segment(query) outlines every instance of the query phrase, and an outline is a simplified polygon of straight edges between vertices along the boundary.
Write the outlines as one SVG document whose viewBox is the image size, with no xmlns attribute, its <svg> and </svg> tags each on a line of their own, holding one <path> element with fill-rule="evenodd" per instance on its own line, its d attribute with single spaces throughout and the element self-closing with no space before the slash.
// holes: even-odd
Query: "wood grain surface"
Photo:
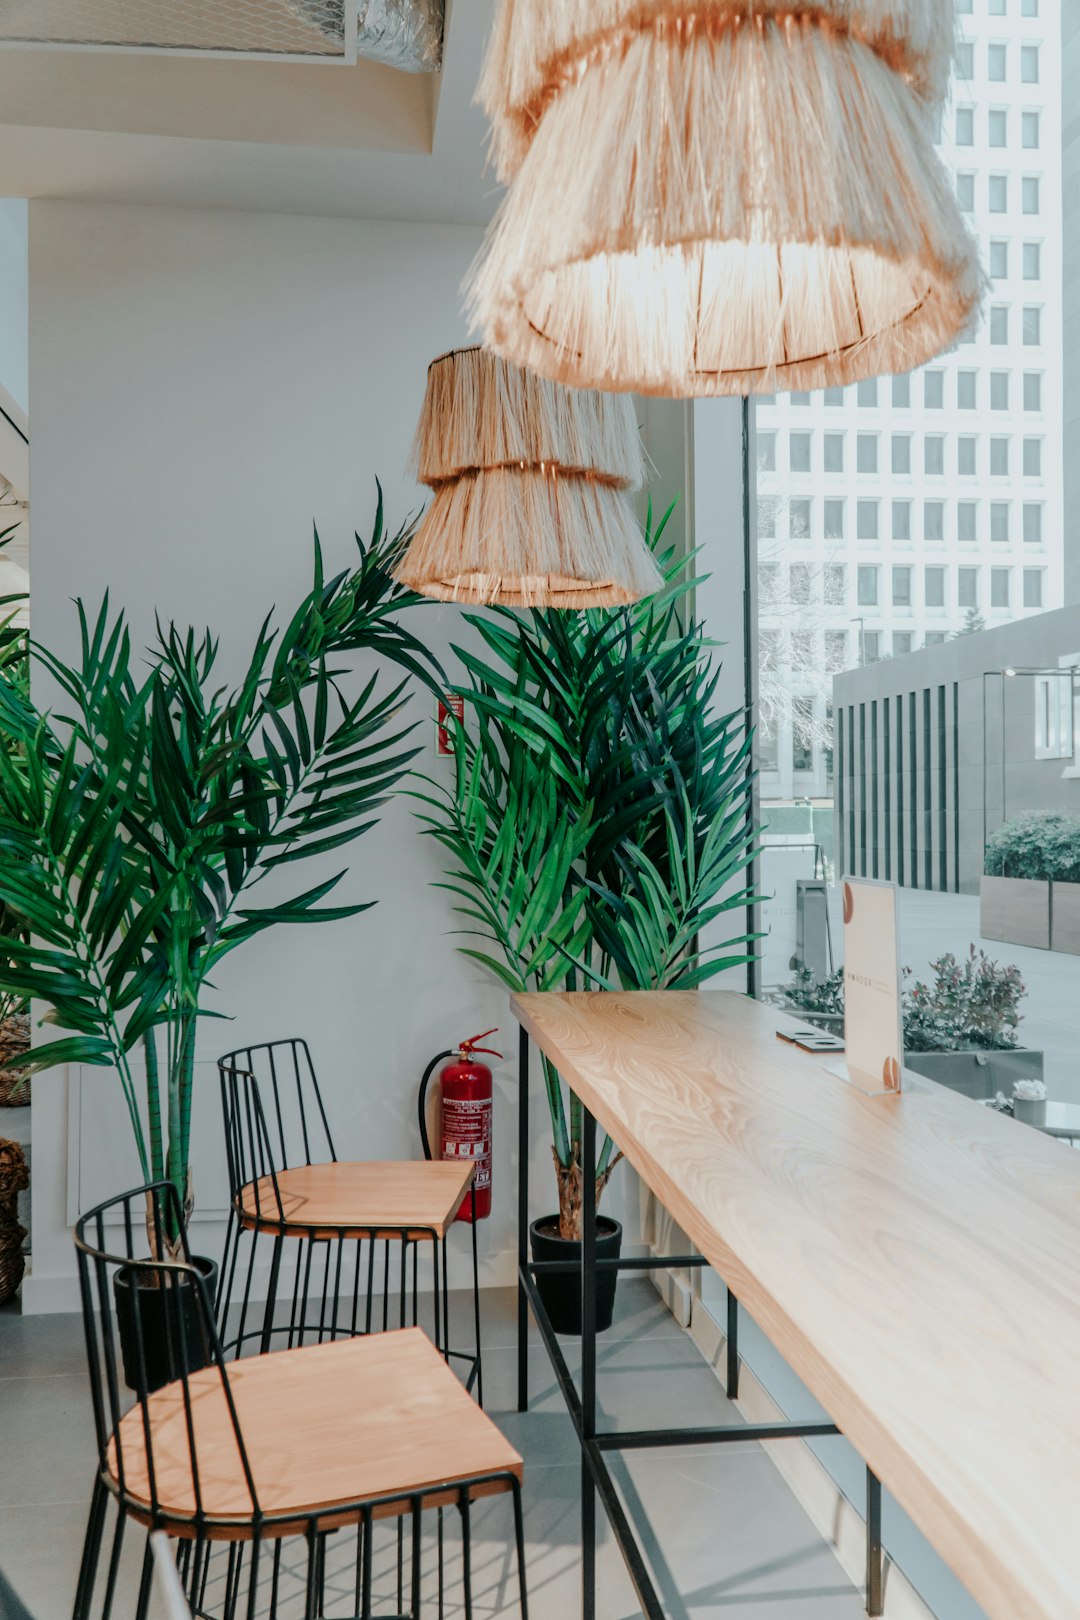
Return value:
<svg viewBox="0 0 1080 1620">
<path fill-rule="evenodd" d="M 415 1228 L 419 1237 L 433 1230 L 441 1237 L 453 1221 L 474 1173 L 472 1163 L 421 1160 L 318 1164 L 298 1167 L 276 1173 L 284 1220 L 279 1219 L 273 1181 L 269 1176 L 243 1187 L 240 1197 L 240 1217 L 245 1226 L 293 1235 L 336 1236 L 339 1228 L 352 1233 L 371 1232 L 392 1234 Z"/>
<path fill-rule="evenodd" d="M 421 1329 L 405 1329 L 252 1357 L 228 1366 L 228 1377 L 262 1513 L 302 1516 L 321 1509 L 328 1527 L 355 1521 L 357 1515 L 334 1514 L 334 1508 L 366 1498 L 429 1487 L 494 1472 L 522 1473 L 520 1456 L 476 1404 Z M 193 1425 L 204 1513 L 220 1519 L 243 1520 L 253 1511 L 218 1369 L 207 1369 L 190 1377 Z M 196 1509 L 182 1387 L 173 1383 L 153 1394 L 148 1400 L 158 1501 L 175 1521 L 191 1517 Z M 150 1500 L 142 1411 L 137 1405 L 122 1419 L 118 1429 L 128 1491 L 149 1506 Z M 109 1446 L 110 1470 L 116 1478 L 116 1438 Z M 497 1485 L 473 1493 L 491 1495 Z"/>
<path fill-rule="evenodd" d="M 872 1468 L 993 1620 L 1080 1620 L 1080 1156 L 1061 1144 L 927 1081 L 906 1075 L 903 1095 L 867 1097 L 774 1034 L 792 1020 L 734 993 L 525 994 L 511 998 L 517 1016 Z"/>
</svg>

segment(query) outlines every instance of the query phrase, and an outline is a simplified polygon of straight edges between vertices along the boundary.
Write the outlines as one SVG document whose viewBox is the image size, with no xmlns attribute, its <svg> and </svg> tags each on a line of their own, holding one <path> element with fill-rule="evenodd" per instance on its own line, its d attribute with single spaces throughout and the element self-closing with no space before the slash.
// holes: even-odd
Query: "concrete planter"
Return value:
<svg viewBox="0 0 1080 1620">
<path fill-rule="evenodd" d="M 917 1052 L 905 1054 L 904 1063 L 906 1068 L 973 1099 L 982 1100 L 995 1096 L 999 1091 L 1011 1099 L 1014 1082 L 1022 1078 L 1043 1079 L 1043 1052 L 1023 1049 L 1002 1051 Z"/>
<path fill-rule="evenodd" d="M 981 881 L 980 931 L 983 938 L 1047 950 L 1051 948 L 1051 886 L 1048 882 L 988 876 L 984 875 Z"/>
<path fill-rule="evenodd" d="M 1051 948 L 1055 951 L 1080 955 L 1080 884 L 1055 882 L 1051 886 Z"/>
</svg>

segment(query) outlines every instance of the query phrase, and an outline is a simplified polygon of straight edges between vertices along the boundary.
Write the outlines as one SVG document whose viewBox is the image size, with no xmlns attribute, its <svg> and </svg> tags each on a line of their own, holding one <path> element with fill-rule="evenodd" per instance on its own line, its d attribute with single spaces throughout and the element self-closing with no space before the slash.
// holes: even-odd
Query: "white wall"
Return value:
<svg viewBox="0 0 1080 1620">
<path fill-rule="evenodd" d="M 348 565 L 353 529 L 368 529 L 379 475 L 392 522 L 419 506 L 421 495 L 404 470 L 430 358 L 465 337 L 457 288 L 480 239 L 473 229 L 45 202 L 30 205 L 34 633 L 58 651 L 76 646 L 72 596 L 97 604 L 105 585 L 147 638 L 155 608 L 185 624 L 208 622 L 221 632 L 224 670 L 246 650 L 268 605 L 291 605 L 309 582 L 312 518 L 318 523 L 329 565 Z M 498 1073 L 495 1213 L 481 1230 L 486 1281 L 511 1278 L 515 1041 L 504 994 L 455 954 L 447 899 L 428 885 L 437 874 L 436 851 L 417 835 L 408 806 L 402 801 L 355 847 L 343 897 L 379 900 L 376 909 L 349 923 L 298 932 L 278 931 L 243 949 L 221 975 L 215 1006 L 236 1020 L 204 1027 L 198 1055 L 206 1065 L 225 1047 L 306 1031 L 323 1072 L 341 1156 L 392 1157 L 415 1154 L 414 1097 L 420 1070 L 432 1052 L 498 1023 L 509 1060 Z M 58 1069 L 34 1081 L 33 1273 L 23 1292 L 27 1310 L 71 1309 L 73 1265 L 68 1216 L 79 1187 L 68 1185 L 68 1077 Z M 87 1149 L 80 1166 L 86 1183 L 114 1190 L 137 1179 L 109 1078 L 92 1070 L 80 1094 Z M 204 1216 L 222 1206 L 215 1078 L 200 1069 L 203 1153 L 195 1191 Z M 458 610 L 431 608 L 420 619 L 433 645 L 443 649 L 460 628 Z M 537 1202 L 551 1181 L 540 1094 L 533 1113 Z M 432 717 L 416 698 L 428 763 L 436 769 Z M 623 1171 L 610 1207 L 624 1214 L 635 1194 Z M 204 1226 L 198 1246 L 212 1251 L 218 1235 Z"/>
<path fill-rule="evenodd" d="M 0 385 L 24 412 L 28 410 L 28 276 L 27 253 L 27 202 L 18 198 L 0 198 Z"/>
</svg>

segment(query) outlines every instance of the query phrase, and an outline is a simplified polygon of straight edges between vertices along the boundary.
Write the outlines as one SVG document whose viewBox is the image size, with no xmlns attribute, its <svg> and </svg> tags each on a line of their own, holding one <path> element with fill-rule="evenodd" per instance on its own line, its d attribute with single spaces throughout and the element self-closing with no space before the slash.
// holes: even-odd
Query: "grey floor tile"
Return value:
<svg viewBox="0 0 1080 1620">
<path fill-rule="evenodd" d="M 11 1506 L 85 1502 L 94 1471 L 95 1445 L 88 1378 L 85 1373 L 80 1376 L 51 1376 L 0 1380 L 0 1433 L 3 1437 L 4 1468 L 0 1470 L 0 1502 L 5 1514 Z"/>
<path fill-rule="evenodd" d="M 26 1316 L 20 1315 L 17 1300 L 0 1307 L 0 1379 L 63 1374 L 86 1378 L 86 1349 L 81 1316 L 73 1314 Z"/>
</svg>

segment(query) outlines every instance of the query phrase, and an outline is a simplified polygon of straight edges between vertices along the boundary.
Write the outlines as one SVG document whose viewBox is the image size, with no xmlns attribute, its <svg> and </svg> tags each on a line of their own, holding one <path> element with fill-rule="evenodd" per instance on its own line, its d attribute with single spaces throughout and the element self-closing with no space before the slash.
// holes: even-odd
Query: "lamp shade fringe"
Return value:
<svg viewBox="0 0 1080 1620">
<path fill-rule="evenodd" d="M 652 30 L 684 32 L 749 28 L 779 19 L 787 27 L 807 21 L 831 34 L 845 33 L 871 48 L 922 99 L 936 106 L 944 102 L 957 37 L 953 0 L 539 0 L 504 0 L 498 11 L 476 98 L 491 118 L 493 155 L 499 179 L 509 181 L 519 168 L 549 103 L 579 74 L 581 62 L 621 53 L 632 36 Z"/>
<path fill-rule="evenodd" d="M 984 284 L 976 248 L 932 144 L 928 112 L 878 53 L 858 39 L 806 18 L 784 24 L 767 18 L 697 31 L 647 29 L 588 65 L 548 106 L 467 285 L 470 308 L 495 351 L 560 383 L 679 396 L 818 388 L 918 366 L 957 338 L 976 315 Z"/>
<path fill-rule="evenodd" d="M 655 562 L 644 544 L 632 507 L 625 495 L 605 482 L 585 477 L 497 468 L 468 474 L 439 487 L 396 575 L 401 583 L 431 598 L 462 603 L 499 603 L 505 606 L 583 608 L 628 604 L 656 591 L 663 584 Z"/>
<path fill-rule="evenodd" d="M 413 451 L 419 478 L 434 489 L 434 497 L 394 574 L 399 582 L 423 595 L 445 601 L 525 607 L 593 608 L 625 605 L 657 591 L 664 582 L 641 533 L 629 494 L 645 482 L 644 453 L 633 404 L 627 397 L 564 388 L 476 347 L 450 352 L 431 364 Z"/>
<path fill-rule="evenodd" d="M 645 481 L 644 455 L 636 417 L 630 402 L 603 399 L 592 391 L 560 388 L 475 346 L 440 358 L 429 367 L 426 394 L 414 444 L 413 461 L 420 481 L 433 487 L 466 472 L 500 467 L 554 465 L 565 471 L 575 470 L 605 479 L 618 489 L 639 489 Z"/>
</svg>

